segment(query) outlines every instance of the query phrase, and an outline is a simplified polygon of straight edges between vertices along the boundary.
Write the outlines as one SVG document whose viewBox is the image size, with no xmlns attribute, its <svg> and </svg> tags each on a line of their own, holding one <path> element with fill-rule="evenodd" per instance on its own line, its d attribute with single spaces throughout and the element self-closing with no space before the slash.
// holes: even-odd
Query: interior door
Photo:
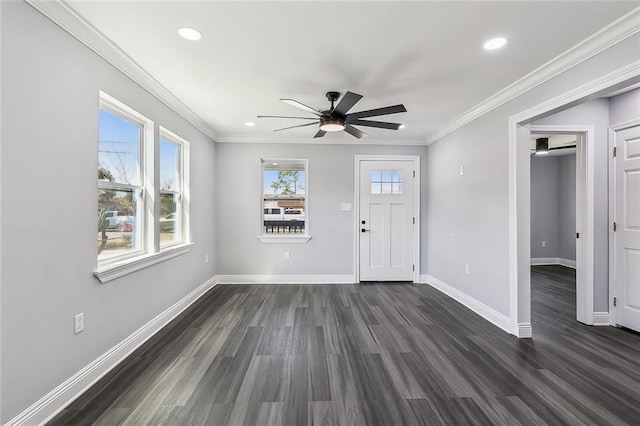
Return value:
<svg viewBox="0 0 640 426">
<path fill-rule="evenodd" d="M 359 189 L 360 190 L 359 209 L 360 217 L 358 231 L 359 237 L 360 281 L 413 281 L 414 277 L 414 178 L 414 161 L 375 161 L 362 160 L 360 164 Z"/>
<path fill-rule="evenodd" d="M 616 322 L 621 325 L 640 332 L 640 125 L 615 132 L 615 145 L 617 149 L 615 160 L 615 217 L 616 229 L 614 235 L 615 281 L 616 313 Z"/>
</svg>

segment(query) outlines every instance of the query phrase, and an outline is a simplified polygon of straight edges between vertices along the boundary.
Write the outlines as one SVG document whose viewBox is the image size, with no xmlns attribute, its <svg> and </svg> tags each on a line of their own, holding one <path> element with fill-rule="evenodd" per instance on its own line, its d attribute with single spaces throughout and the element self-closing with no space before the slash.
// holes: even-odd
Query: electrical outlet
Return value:
<svg viewBox="0 0 640 426">
<path fill-rule="evenodd" d="M 460 176 L 463 176 L 464 174 L 464 167 L 465 166 L 461 165 L 459 170 L 460 172 Z"/>
<path fill-rule="evenodd" d="M 207 253 L 205 256 L 205 263 L 208 264 L 209 262 L 209 256 Z"/>
<path fill-rule="evenodd" d="M 465 274 L 469 275 L 470 273 L 470 269 L 468 264 L 465 264 Z"/>
<path fill-rule="evenodd" d="M 546 241 L 542 241 L 541 243 L 542 247 L 546 247 Z"/>
<path fill-rule="evenodd" d="M 285 251 L 284 254 L 284 258 L 285 260 L 289 260 L 290 259 L 290 255 L 289 251 Z"/>
<path fill-rule="evenodd" d="M 80 313 L 74 316 L 74 334 L 78 334 L 84 330 L 84 313 Z"/>
</svg>

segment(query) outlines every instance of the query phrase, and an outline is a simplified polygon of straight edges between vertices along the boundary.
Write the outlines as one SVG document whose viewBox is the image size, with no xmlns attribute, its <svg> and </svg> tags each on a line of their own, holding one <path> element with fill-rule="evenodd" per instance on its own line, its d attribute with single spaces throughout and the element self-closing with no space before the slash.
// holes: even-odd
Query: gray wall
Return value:
<svg viewBox="0 0 640 426">
<path fill-rule="evenodd" d="M 1 339 L 2 361 L 2 424 L 9 420 L 215 274 L 215 263 L 204 264 L 205 253 L 215 260 L 214 164 L 215 144 L 176 114 L 24 2 L 1 2 L 1 39 L 2 131 L 1 183 L 2 205 L 1 231 L 2 261 Z M 191 142 L 192 224 L 195 245 L 189 253 L 102 285 L 92 276 L 96 266 L 97 141 L 99 90 L 103 90 Z M 80 312 L 85 313 L 85 332 L 73 335 L 73 317 Z"/>
<path fill-rule="evenodd" d="M 558 157 L 547 157 L 533 156 L 531 160 L 531 258 L 560 258 L 570 260 L 575 260 L 575 224 L 576 212 L 575 208 L 576 190 L 576 181 L 575 154 Z M 542 247 L 542 241 L 546 241 L 546 247 Z"/>
<path fill-rule="evenodd" d="M 354 273 L 354 212 L 340 211 L 340 203 L 351 203 L 354 207 L 354 154 L 380 154 L 421 155 L 423 188 L 425 183 L 425 146 L 381 146 L 318 144 L 242 144 L 218 143 L 217 148 L 216 178 L 217 188 L 217 218 L 218 274 L 263 275 L 295 274 L 314 275 L 350 275 Z M 307 244 L 262 243 L 257 238 L 260 232 L 261 188 L 261 158 L 305 158 L 309 160 L 308 171 L 308 216 L 311 239 Z M 426 213 L 426 197 L 422 196 L 421 214 L 424 224 Z M 426 255 L 423 243 L 421 267 L 426 269 Z M 422 227 L 421 240 L 427 241 L 426 226 Z M 290 252 L 290 259 L 285 261 L 283 255 L 285 250 Z"/>
<path fill-rule="evenodd" d="M 560 209 L 559 214 L 560 218 L 559 235 L 560 244 L 558 258 L 576 261 L 576 154 L 559 157 L 559 168 L 560 187 L 559 196 L 559 203 Z"/>
<path fill-rule="evenodd" d="M 560 227 L 560 171 L 559 167 L 560 157 L 543 157 L 533 156 L 531 160 L 531 258 L 540 258 L 559 257 L 560 247 L 559 231 Z M 542 247 L 542 241 L 546 241 L 546 247 Z"/>
<path fill-rule="evenodd" d="M 509 146 L 508 121 L 509 117 L 640 59 L 640 35 L 635 35 L 603 51 L 574 67 L 543 83 L 494 110 L 476 119 L 429 146 L 427 150 L 427 203 L 428 237 L 427 241 L 428 273 L 503 314 L 509 315 Z M 596 311 L 606 311 L 606 293 L 597 299 Z M 460 164 L 465 164 L 465 176 L 460 176 L 457 171 Z M 599 193 L 598 203 L 606 203 L 606 194 Z M 470 264 L 470 275 L 465 275 L 464 264 Z"/>
<path fill-rule="evenodd" d="M 640 118 L 640 89 L 636 89 L 611 98 L 610 101 L 609 120 L 611 125 L 621 123 Z"/>
</svg>

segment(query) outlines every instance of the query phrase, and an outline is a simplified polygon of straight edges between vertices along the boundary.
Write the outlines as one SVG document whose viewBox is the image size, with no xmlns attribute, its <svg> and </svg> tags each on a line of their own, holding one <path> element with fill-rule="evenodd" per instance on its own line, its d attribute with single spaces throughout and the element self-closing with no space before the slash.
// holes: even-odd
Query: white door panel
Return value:
<svg viewBox="0 0 640 426">
<path fill-rule="evenodd" d="M 414 275 L 414 172 L 414 161 L 404 161 L 362 160 L 359 164 L 360 219 L 358 228 L 360 260 L 359 267 L 360 281 L 413 281 Z"/>
<path fill-rule="evenodd" d="M 614 240 L 615 277 L 616 317 L 616 323 L 640 332 L 640 125 L 615 132 L 615 141 L 618 151 L 615 161 L 615 221 L 617 225 Z"/>
</svg>

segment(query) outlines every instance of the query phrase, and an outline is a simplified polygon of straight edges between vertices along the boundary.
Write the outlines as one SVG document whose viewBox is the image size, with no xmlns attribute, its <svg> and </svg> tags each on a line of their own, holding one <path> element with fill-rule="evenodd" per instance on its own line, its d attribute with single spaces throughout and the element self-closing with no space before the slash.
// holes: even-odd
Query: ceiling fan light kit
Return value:
<svg viewBox="0 0 640 426">
<path fill-rule="evenodd" d="M 334 105 L 336 101 L 340 98 L 340 92 L 330 91 L 325 94 L 327 98 L 331 103 L 330 109 L 324 110 L 319 110 L 312 108 L 293 99 L 281 99 L 281 101 L 315 115 L 317 117 L 302 117 L 261 115 L 257 118 L 278 118 L 312 120 L 310 123 L 282 128 L 273 131 L 280 131 L 300 127 L 305 127 L 315 125 L 319 125 L 319 129 L 313 138 L 323 137 L 328 132 L 333 132 L 344 131 L 357 138 L 362 138 L 368 135 L 354 126 L 365 126 L 393 130 L 397 130 L 404 126 L 399 123 L 393 123 L 368 120 L 363 120 L 366 118 L 384 115 L 406 112 L 406 108 L 401 104 L 352 113 L 347 112 L 364 96 L 351 92 L 347 91 L 338 104 Z"/>
</svg>

